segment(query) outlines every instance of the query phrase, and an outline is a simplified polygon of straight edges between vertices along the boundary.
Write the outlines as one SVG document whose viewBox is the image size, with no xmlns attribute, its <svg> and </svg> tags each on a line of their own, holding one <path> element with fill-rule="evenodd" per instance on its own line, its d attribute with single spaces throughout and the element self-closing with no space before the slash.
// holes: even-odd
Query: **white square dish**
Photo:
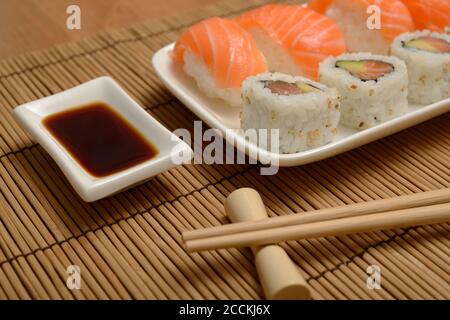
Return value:
<svg viewBox="0 0 450 320">
<path fill-rule="evenodd" d="M 177 152 L 182 152 L 192 158 L 192 150 L 188 145 L 168 130 L 141 107 L 112 79 L 108 77 L 101 77 L 60 93 L 16 107 L 13 112 L 16 119 L 43 147 L 56 162 L 77 192 L 83 200 L 89 202 L 97 200 L 129 188 L 177 165 L 172 159 L 172 152 L 176 146 Z M 152 158 L 118 172 L 102 177 L 96 177 L 88 173 L 54 136 L 49 132 L 42 122 L 47 116 L 79 107 L 97 101 L 108 105 L 128 122 L 158 149 L 158 154 Z"/>
<path fill-rule="evenodd" d="M 267 162 L 276 163 L 280 166 L 297 166 L 325 159 L 353 149 L 420 123 L 442 114 L 450 111 L 450 98 L 427 106 L 420 106 L 410 105 L 407 113 L 394 119 L 380 124 L 374 127 L 360 131 L 348 128 L 342 125 L 338 126 L 337 134 L 332 142 L 324 146 L 293 154 L 277 154 L 261 150 L 257 145 L 249 143 L 238 132 L 225 134 L 227 129 L 238 129 L 240 125 L 240 108 L 231 107 L 221 100 L 209 98 L 197 88 L 195 81 L 184 72 L 181 66 L 173 62 L 171 55 L 174 44 L 172 43 L 159 50 L 153 57 L 152 61 L 155 71 L 170 91 L 194 113 L 211 127 L 219 130 L 223 136 L 227 138 L 229 142 L 248 155 L 257 154 L 264 154 Z"/>
</svg>

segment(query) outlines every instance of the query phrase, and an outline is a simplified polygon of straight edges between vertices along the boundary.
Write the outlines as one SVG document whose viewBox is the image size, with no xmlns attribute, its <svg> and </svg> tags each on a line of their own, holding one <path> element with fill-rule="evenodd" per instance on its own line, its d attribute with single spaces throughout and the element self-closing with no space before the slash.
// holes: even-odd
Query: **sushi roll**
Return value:
<svg viewBox="0 0 450 320">
<path fill-rule="evenodd" d="M 405 113 L 408 108 L 407 94 L 408 88 L 408 75 L 405 63 L 398 58 L 364 53 L 351 53 L 334 58 L 330 58 L 321 63 L 319 70 L 319 81 L 330 87 L 337 88 L 342 98 L 341 105 L 341 123 L 349 127 L 357 129 L 363 129 L 371 127 Z"/>
<path fill-rule="evenodd" d="M 336 21 L 342 31 L 349 52 L 370 52 L 376 54 L 387 55 L 390 45 L 395 38 L 402 33 L 414 31 L 414 23 L 409 11 L 403 3 L 399 0 L 310 0 L 308 6 L 312 9 L 331 18 Z M 375 5 L 379 8 L 380 18 L 380 28 L 369 28 L 368 24 L 370 16 L 367 11 L 370 5 Z"/>
<path fill-rule="evenodd" d="M 182 34 L 176 43 L 173 53 L 174 60 L 183 66 L 186 73 L 194 78 L 199 88 L 207 95 L 214 98 L 220 98 L 226 101 L 232 106 L 240 106 L 240 86 L 247 77 L 267 71 L 266 59 L 257 47 L 251 35 L 232 20 L 214 17 L 202 21 L 192 26 Z"/>
<path fill-rule="evenodd" d="M 247 12 L 235 19 L 238 23 L 252 34 L 258 46 L 267 59 L 269 70 L 273 72 L 280 72 L 317 79 L 317 71 L 319 62 L 330 56 L 336 56 L 344 53 L 346 49 L 343 37 L 337 25 L 334 21 L 303 6 L 299 6 L 279 4 L 271 4 Z"/>
<path fill-rule="evenodd" d="M 401 0 L 409 10 L 414 21 L 417 30 L 425 30 L 425 29 L 437 32 L 443 32 L 446 26 L 450 24 L 450 0 Z"/>
<path fill-rule="evenodd" d="M 245 130 L 250 129 L 279 129 L 279 153 L 294 153 L 321 146 L 331 142 L 336 132 L 340 114 L 340 104 L 337 89 L 332 89 L 303 77 L 296 77 L 280 73 L 265 73 L 257 76 L 251 77 L 244 81 L 242 88 L 243 110 L 241 114 L 241 128 Z"/>
<path fill-rule="evenodd" d="M 411 103 L 425 105 L 450 97 L 450 36 L 442 33 L 433 33 L 429 31 L 419 31 L 421 32 L 410 33 L 399 36 L 393 44 L 391 49 L 392 55 L 396 56 L 403 60 L 407 65 L 409 78 L 409 94 L 408 98 Z"/>
</svg>

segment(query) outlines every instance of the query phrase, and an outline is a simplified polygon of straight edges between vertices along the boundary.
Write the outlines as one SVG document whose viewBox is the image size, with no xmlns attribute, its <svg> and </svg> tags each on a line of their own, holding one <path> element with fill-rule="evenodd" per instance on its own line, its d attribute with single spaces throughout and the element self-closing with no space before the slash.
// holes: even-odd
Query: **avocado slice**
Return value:
<svg viewBox="0 0 450 320">
<path fill-rule="evenodd" d="M 297 86 L 303 94 L 304 93 L 317 92 L 321 91 L 321 90 L 309 84 L 302 82 L 297 82 L 296 84 Z"/>
<path fill-rule="evenodd" d="M 355 73 L 364 72 L 365 70 L 364 63 L 363 61 L 349 60 L 344 60 L 340 61 L 337 61 L 336 64 L 337 67 L 344 69 L 351 73 Z"/>
</svg>

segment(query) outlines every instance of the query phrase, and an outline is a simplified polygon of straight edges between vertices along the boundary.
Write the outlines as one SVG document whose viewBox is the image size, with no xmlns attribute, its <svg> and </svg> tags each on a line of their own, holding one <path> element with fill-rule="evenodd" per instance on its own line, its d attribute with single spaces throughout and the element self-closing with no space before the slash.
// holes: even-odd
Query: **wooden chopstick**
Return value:
<svg viewBox="0 0 450 320">
<path fill-rule="evenodd" d="M 450 220 L 450 203 L 444 203 L 435 205 L 384 212 L 330 220 L 322 221 L 290 226 L 285 226 L 269 230 L 246 231 L 241 233 L 190 240 L 185 242 L 185 247 L 188 252 L 207 250 L 213 250 L 236 247 L 253 246 L 275 243 L 291 240 L 313 238 L 339 235 L 388 229 L 401 228 L 427 224 L 442 223 Z"/>
<path fill-rule="evenodd" d="M 300 213 L 284 216 L 274 217 L 257 221 L 244 222 L 197 230 L 187 231 L 182 234 L 183 239 L 185 242 L 197 239 L 208 238 L 216 236 L 222 236 L 260 230 L 270 230 L 275 228 L 329 220 L 363 215 L 381 212 L 398 210 L 444 203 L 450 202 L 450 188 L 446 188 L 439 190 L 424 192 L 408 195 L 353 204 L 337 207 L 322 209 L 304 213 Z"/>
</svg>

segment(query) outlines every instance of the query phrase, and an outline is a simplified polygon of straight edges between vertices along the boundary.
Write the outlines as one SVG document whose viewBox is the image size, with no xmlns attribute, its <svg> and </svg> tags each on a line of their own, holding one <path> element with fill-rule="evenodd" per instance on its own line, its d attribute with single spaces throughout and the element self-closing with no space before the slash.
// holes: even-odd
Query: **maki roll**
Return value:
<svg viewBox="0 0 450 320">
<path fill-rule="evenodd" d="M 257 47 L 251 35 L 232 20 L 214 17 L 202 21 L 188 28 L 177 40 L 173 53 L 173 57 L 176 62 L 183 66 L 185 72 L 194 78 L 199 88 L 208 96 L 225 100 L 231 106 L 240 106 L 240 88 L 242 81 L 249 76 L 267 71 L 266 59 Z"/>
<path fill-rule="evenodd" d="M 408 98 L 411 103 L 424 105 L 436 102 L 450 97 L 450 35 L 439 33 L 433 33 L 429 31 L 421 31 L 419 32 L 404 34 L 398 37 L 394 42 L 391 49 L 392 55 L 397 56 L 405 62 L 408 68 L 409 80 L 409 94 Z"/>
<path fill-rule="evenodd" d="M 332 140 L 335 134 L 340 115 L 340 105 L 337 90 L 329 88 L 324 85 L 299 76 L 295 77 L 280 73 L 265 73 L 257 76 L 251 77 L 244 81 L 242 88 L 243 110 L 241 114 L 241 128 L 245 130 L 250 129 L 279 129 L 279 147 L 280 153 L 294 153 L 321 146 L 326 144 Z"/>
<path fill-rule="evenodd" d="M 408 88 L 408 77 L 405 63 L 398 58 L 378 55 L 373 55 L 369 53 L 355 53 L 351 54 L 345 54 L 335 58 L 329 58 L 322 62 L 319 68 L 319 81 L 330 87 L 337 88 L 342 98 L 341 105 L 341 124 L 357 129 L 363 129 L 371 127 L 405 113 L 408 108 L 407 94 Z"/>
</svg>

